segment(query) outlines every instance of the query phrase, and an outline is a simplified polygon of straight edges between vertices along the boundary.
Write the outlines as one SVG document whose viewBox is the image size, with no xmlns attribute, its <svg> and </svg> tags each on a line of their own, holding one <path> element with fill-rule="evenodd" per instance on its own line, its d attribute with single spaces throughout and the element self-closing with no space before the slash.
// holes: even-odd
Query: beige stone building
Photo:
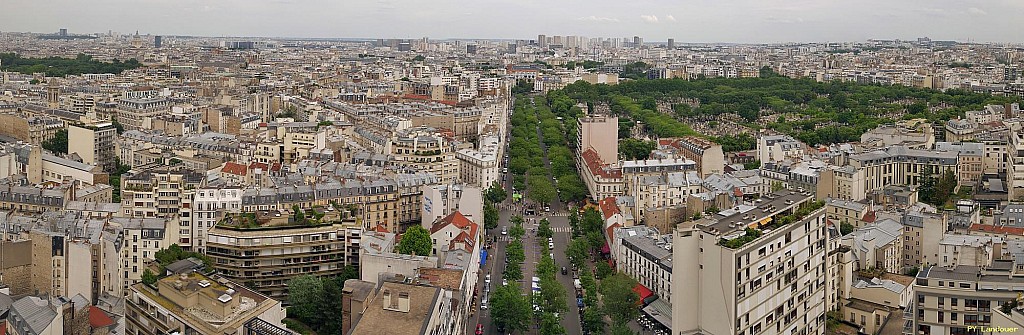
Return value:
<svg viewBox="0 0 1024 335">
<path fill-rule="evenodd" d="M 285 314 L 280 302 L 219 276 L 207 277 L 196 272 L 170 275 L 160 279 L 153 286 L 143 283 L 131 285 L 126 306 L 125 327 L 127 333 L 144 335 L 174 334 L 268 334 L 281 333 L 285 328 L 281 322 Z M 277 328 L 277 332 L 269 331 Z M 271 332 L 256 332 L 259 330 Z"/>
<path fill-rule="evenodd" d="M 211 259 L 216 269 L 225 277 L 244 284 L 272 298 L 283 300 L 287 297 L 287 284 L 289 280 L 302 275 L 331 276 L 339 274 L 346 265 L 358 266 L 359 240 L 361 229 L 354 222 L 342 223 L 338 212 L 305 210 L 301 216 L 285 211 L 233 214 L 229 214 L 214 227 L 207 231 L 206 253 Z M 303 219 L 309 220 L 322 215 L 322 222 L 334 221 L 338 223 L 314 223 L 296 221 Z"/>
<path fill-rule="evenodd" d="M 672 300 L 676 305 L 687 304 L 698 308 L 672 308 L 672 332 L 684 334 L 825 334 L 826 292 L 826 273 L 827 233 L 825 212 L 809 193 L 780 192 L 767 195 L 755 206 L 743 205 L 700 219 L 673 232 Z"/>
</svg>

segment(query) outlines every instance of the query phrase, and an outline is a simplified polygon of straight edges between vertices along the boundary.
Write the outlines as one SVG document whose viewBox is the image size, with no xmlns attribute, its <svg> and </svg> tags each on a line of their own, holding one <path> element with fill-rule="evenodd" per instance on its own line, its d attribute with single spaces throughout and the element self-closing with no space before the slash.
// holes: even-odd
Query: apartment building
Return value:
<svg viewBox="0 0 1024 335">
<path fill-rule="evenodd" d="M 595 159 L 605 164 L 614 164 L 618 162 L 618 144 L 617 137 L 608 135 L 618 133 L 618 118 L 613 116 L 593 115 L 592 116 L 582 117 L 578 119 L 578 133 L 576 147 L 581 157 L 588 149 L 592 149 L 596 154 Z"/>
<path fill-rule="evenodd" d="M 687 197 L 696 194 L 703 192 L 702 181 L 697 171 L 687 172 L 666 172 L 650 175 L 631 175 L 627 183 L 627 195 L 632 196 L 634 203 L 632 207 L 632 217 L 639 219 L 645 218 L 648 210 L 652 209 L 678 207 L 685 206 Z"/>
<path fill-rule="evenodd" d="M 823 204 L 814 200 L 811 194 L 785 191 L 767 195 L 753 205 L 740 205 L 696 221 L 691 226 L 674 231 L 673 258 L 672 300 L 687 302 L 697 308 L 675 308 L 672 312 L 672 329 L 675 334 L 825 334 L 827 228 Z"/>
<path fill-rule="evenodd" d="M 975 327 L 1002 326 L 993 322 L 993 310 L 1007 302 L 1016 300 L 1023 289 L 1015 261 L 1007 260 L 997 260 L 987 267 L 967 266 L 956 266 L 950 267 L 932 266 L 926 267 L 917 274 L 914 287 L 914 297 L 904 313 L 905 322 L 903 334 L 947 335 L 960 334 L 979 334 L 980 330 Z"/>
<path fill-rule="evenodd" d="M 219 276 L 208 276 L 194 272 L 168 275 L 159 279 L 152 285 L 140 283 L 131 286 L 127 299 L 125 317 L 125 329 L 127 334 L 148 335 L 171 334 L 249 334 L 256 335 L 291 334 L 281 322 L 286 314 L 280 302 Z"/>
<path fill-rule="evenodd" d="M 769 135 L 759 137 L 757 143 L 757 159 L 763 164 L 770 162 L 775 162 L 784 160 L 788 158 L 801 158 L 804 153 L 805 145 L 801 142 L 790 136 L 786 135 Z"/>
<path fill-rule="evenodd" d="M 578 164 L 582 179 L 587 187 L 591 197 L 598 199 L 623 195 L 625 185 L 621 167 L 615 165 L 609 164 L 602 160 L 600 154 L 592 147 L 583 151 L 580 155 Z"/>
<path fill-rule="evenodd" d="M 902 313 L 913 296 L 911 286 L 914 278 L 889 274 L 883 276 L 897 280 L 877 278 L 858 279 L 852 286 L 841 313 L 844 320 L 862 327 L 863 334 L 880 334 L 883 328 L 896 330 L 902 328 L 903 320 Z"/>
<path fill-rule="evenodd" d="M 655 230 L 641 226 L 615 229 L 614 254 L 616 270 L 626 274 L 670 304 L 673 298 L 672 291 L 672 235 L 661 235 Z M 671 327 L 671 323 L 664 326 Z"/>
<path fill-rule="evenodd" d="M 396 165 L 417 171 L 435 174 L 441 183 L 455 183 L 459 177 L 459 162 L 456 158 L 454 146 L 450 140 L 439 133 L 437 129 L 426 127 L 414 127 L 399 132 L 391 139 L 390 152 Z"/>
<path fill-rule="evenodd" d="M 129 217 L 144 218 L 180 216 L 183 221 L 191 221 L 190 216 L 180 215 L 191 211 L 191 204 L 194 192 L 204 180 L 205 176 L 197 172 L 174 166 L 154 164 L 146 167 L 139 167 L 122 176 L 121 183 L 121 194 L 123 215 Z"/>
<path fill-rule="evenodd" d="M 947 223 L 947 216 L 943 215 L 914 210 L 909 210 L 901 214 L 903 227 L 904 267 L 917 267 L 929 264 L 935 264 L 939 255 L 939 242 L 946 231 Z"/>
<path fill-rule="evenodd" d="M 180 244 L 193 246 L 193 251 L 202 252 L 206 249 L 206 232 L 215 225 L 229 213 L 240 213 L 242 209 L 242 197 L 243 191 L 239 189 L 199 189 L 196 194 L 191 211 L 191 225 L 187 227 L 182 226 L 178 235 Z"/>
<path fill-rule="evenodd" d="M 335 211 L 329 212 L 324 209 L 309 209 L 301 213 L 286 211 L 263 211 L 256 213 L 227 214 L 217 225 L 207 230 L 206 254 L 210 257 L 214 267 L 224 277 L 244 284 L 272 298 L 284 301 L 287 296 L 287 284 L 289 280 L 302 275 L 329 276 L 340 274 L 345 265 L 358 265 L 358 242 L 361 230 L 354 222 L 341 222 L 342 214 Z"/>
<path fill-rule="evenodd" d="M 959 175 L 959 156 L 956 152 L 936 151 L 912 149 L 904 146 L 891 146 L 886 149 L 863 153 L 849 156 L 849 164 L 855 168 L 864 169 L 865 191 L 877 190 L 889 185 L 895 184 L 917 186 L 928 176 L 937 177 L 947 171 Z"/>
<path fill-rule="evenodd" d="M 397 275 L 382 282 L 369 296 L 362 306 L 366 309 L 352 312 L 354 320 L 346 334 L 357 334 L 380 335 L 405 333 L 410 334 L 464 334 L 464 329 L 453 329 L 457 320 L 451 317 L 452 305 L 451 292 L 439 287 L 429 285 L 418 280 L 412 280 L 407 284 L 404 276 Z"/>
<path fill-rule="evenodd" d="M 9 303 L 9 310 L 7 314 L 6 323 L 3 327 L 7 334 L 22 335 L 28 335 L 43 334 L 47 335 L 68 334 L 88 334 L 95 330 L 96 332 L 109 331 L 111 329 L 91 329 L 89 319 L 91 313 L 89 301 L 80 295 L 69 297 L 62 296 L 46 297 L 26 296 Z M 6 299 L 11 302 L 11 297 Z"/>
<path fill-rule="evenodd" d="M 483 222 L 483 199 L 481 189 L 471 185 L 427 185 L 422 187 L 422 212 L 421 225 L 428 230 L 439 220 L 457 212 L 475 222 Z"/>
<path fill-rule="evenodd" d="M 903 225 L 899 222 L 889 219 L 885 219 L 867 224 L 842 237 L 842 244 L 851 249 L 852 258 L 856 265 L 854 270 L 871 269 L 877 269 L 892 273 L 903 273 Z"/>
<path fill-rule="evenodd" d="M 1020 132 L 1021 128 L 1019 125 L 1011 127 L 1011 131 L 1007 145 L 1007 181 L 1008 195 L 1009 199 L 1019 199 L 1024 198 L 1024 133 Z"/>
<path fill-rule="evenodd" d="M 149 262 L 154 261 L 156 252 L 178 242 L 177 231 L 177 220 L 162 218 L 136 218 L 118 217 L 108 221 L 112 229 L 122 231 L 124 235 L 116 237 L 115 242 L 121 245 L 119 256 L 121 273 L 111 276 L 111 280 L 115 277 L 123 280 L 122 291 L 127 293 L 130 286 L 140 282 Z"/>
<path fill-rule="evenodd" d="M 72 125 L 68 127 L 68 154 L 76 154 L 81 158 L 83 163 L 98 166 L 105 171 L 112 171 L 116 170 L 115 139 L 117 136 L 116 128 L 110 122 L 102 122 L 83 125 Z"/>
<path fill-rule="evenodd" d="M 957 153 L 958 160 L 957 177 L 959 184 L 970 186 L 980 185 L 983 172 L 986 170 L 984 157 L 985 153 L 985 145 L 981 143 L 961 143 L 937 142 L 935 145 L 935 151 L 953 152 Z"/>
<path fill-rule="evenodd" d="M 456 157 L 459 162 L 459 180 L 464 183 L 472 185 L 484 189 L 488 188 L 493 184 L 500 181 L 500 155 L 502 151 L 501 138 L 497 136 L 484 135 L 480 137 L 479 150 L 475 149 L 461 149 L 456 152 Z"/>
<path fill-rule="evenodd" d="M 33 145 L 38 145 L 42 142 L 52 139 L 58 131 L 64 129 L 63 123 L 58 119 L 46 116 L 26 116 L 15 113 L 0 113 L 0 135 L 8 136 Z"/>
<path fill-rule="evenodd" d="M 724 173 L 725 160 L 725 156 L 721 145 L 709 141 L 705 139 L 693 136 L 679 138 L 659 139 L 658 143 L 660 147 L 670 147 L 675 149 L 681 156 L 696 162 L 697 169 L 701 177 L 705 177 L 712 174 Z"/>
<path fill-rule="evenodd" d="M 817 199 L 822 200 L 829 198 L 851 201 L 859 201 L 864 200 L 866 196 L 864 174 L 865 170 L 855 168 L 849 165 L 841 166 L 836 166 L 830 165 L 820 171 L 817 185 L 815 185 Z"/>
</svg>

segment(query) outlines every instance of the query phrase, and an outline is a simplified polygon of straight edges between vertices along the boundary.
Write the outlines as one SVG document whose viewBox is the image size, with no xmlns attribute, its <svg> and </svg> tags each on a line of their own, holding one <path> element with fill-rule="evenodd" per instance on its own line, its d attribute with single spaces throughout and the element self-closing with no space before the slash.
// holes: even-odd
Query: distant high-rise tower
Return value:
<svg viewBox="0 0 1024 335">
<path fill-rule="evenodd" d="M 508 44 L 506 53 L 509 54 L 516 54 L 517 52 L 517 44 L 515 43 L 512 43 Z"/>
<path fill-rule="evenodd" d="M 537 45 L 542 48 L 546 47 L 547 45 L 547 39 L 546 35 L 538 35 L 537 41 Z"/>
<path fill-rule="evenodd" d="M 68 36 L 68 33 L 66 28 L 62 28 L 60 29 L 59 30 L 59 36 L 65 37 Z"/>
<path fill-rule="evenodd" d="M 667 41 L 667 48 L 670 49 L 674 49 L 675 47 L 675 43 L 674 39 L 670 38 Z"/>
<path fill-rule="evenodd" d="M 158 35 L 154 37 L 154 47 L 157 48 L 161 48 L 162 46 L 162 36 Z"/>
<path fill-rule="evenodd" d="M 467 54 L 476 54 L 477 52 L 477 45 L 475 44 L 468 44 L 467 47 Z"/>
<path fill-rule="evenodd" d="M 642 38 L 638 36 L 634 36 L 633 39 L 633 46 L 636 48 L 640 48 L 643 46 L 643 42 Z"/>
</svg>

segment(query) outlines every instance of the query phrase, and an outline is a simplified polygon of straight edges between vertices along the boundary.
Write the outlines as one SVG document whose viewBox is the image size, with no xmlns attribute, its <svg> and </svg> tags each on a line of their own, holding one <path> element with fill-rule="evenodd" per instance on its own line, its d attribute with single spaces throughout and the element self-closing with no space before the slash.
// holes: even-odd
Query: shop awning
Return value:
<svg viewBox="0 0 1024 335">
<path fill-rule="evenodd" d="M 638 293 L 639 296 L 639 300 L 637 304 L 638 306 L 642 306 L 644 301 L 644 300 L 653 295 L 652 291 L 641 284 L 638 283 L 633 289 L 634 292 Z"/>
</svg>

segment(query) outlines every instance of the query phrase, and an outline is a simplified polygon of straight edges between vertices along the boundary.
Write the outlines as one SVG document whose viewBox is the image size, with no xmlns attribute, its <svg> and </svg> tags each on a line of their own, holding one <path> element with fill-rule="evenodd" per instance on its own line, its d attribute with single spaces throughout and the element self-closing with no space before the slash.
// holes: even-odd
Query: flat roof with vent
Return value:
<svg viewBox="0 0 1024 335">
<path fill-rule="evenodd" d="M 771 218 L 774 214 L 782 212 L 789 208 L 798 206 L 803 203 L 813 201 L 813 194 L 806 192 L 798 192 L 794 190 L 782 190 L 762 197 L 762 202 L 755 202 L 756 206 L 740 205 L 730 208 L 698 221 L 698 225 L 705 231 L 715 231 L 719 234 L 724 235 L 743 230 L 751 225 Z"/>
<path fill-rule="evenodd" d="M 437 287 L 425 286 L 408 283 L 385 281 L 370 302 L 366 303 L 367 309 L 352 329 L 352 334 L 386 335 L 393 334 L 422 334 L 427 332 L 426 327 L 433 309 L 441 295 L 442 290 Z M 399 311 L 399 298 L 408 300 L 408 312 Z M 385 308 L 385 291 L 389 293 L 390 299 L 393 307 Z"/>
</svg>

